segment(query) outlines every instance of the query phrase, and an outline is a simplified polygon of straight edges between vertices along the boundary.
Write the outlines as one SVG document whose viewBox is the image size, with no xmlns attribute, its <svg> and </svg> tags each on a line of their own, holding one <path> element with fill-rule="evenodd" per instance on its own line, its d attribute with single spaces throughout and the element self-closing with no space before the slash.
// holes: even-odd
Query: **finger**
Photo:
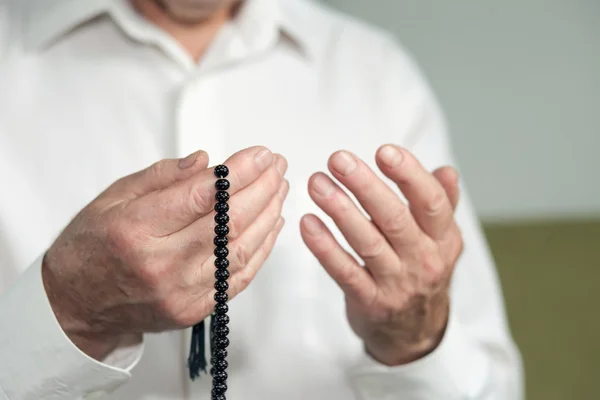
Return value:
<svg viewBox="0 0 600 400">
<path fill-rule="evenodd" d="M 232 239 L 239 237 L 255 220 L 276 197 L 275 196 L 283 189 L 287 196 L 288 183 L 283 179 L 284 175 L 287 170 L 287 161 L 281 156 L 277 154 L 277 158 L 273 166 L 254 183 L 232 196 L 229 203 L 230 207 L 229 237 Z"/>
<path fill-rule="evenodd" d="M 311 197 L 320 208 L 332 218 L 350 245 L 363 260 L 377 281 L 384 280 L 392 276 L 400 275 L 400 261 L 396 253 L 379 230 L 365 216 L 347 194 L 326 175 L 322 173 L 316 173 L 309 180 L 309 193 Z"/>
<path fill-rule="evenodd" d="M 415 219 L 425 233 L 435 240 L 442 238 L 453 221 L 453 213 L 449 199 L 440 183 L 427 171 L 423 167 L 411 153 L 394 145 L 386 145 L 377 150 L 376 161 L 382 172 L 396 183 L 407 199 Z"/>
<path fill-rule="evenodd" d="M 244 268 L 231 277 L 230 287 L 233 297 L 248 287 L 273 250 L 275 244 L 278 236 L 283 228 L 285 222 L 282 216 L 280 217 L 274 228 L 267 236 L 258 249 L 254 253 Z"/>
<path fill-rule="evenodd" d="M 272 251 L 274 247 L 276 240 L 285 222 L 282 216 L 280 217 L 274 228 L 265 239 L 259 248 L 250 259 L 245 268 L 235 273 L 230 270 L 230 277 L 227 282 L 227 293 L 230 300 L 247 288 Z M 197 288 L 199 282 L 214 282 L 214 276 L 215 270 L 213 266 L 212 268 L 204 268 L 203 274 L 200 274 L 197 268 L 192 275 L 192 280 L 188 280 L 191 284 L 188 286 Z M 205 307 L 197 307 L 200 312 L 196 312 L 195 308 L 190 308 L 192 313 L 188 320 L 196 322 L 203 318 Z M 206 297 L 200 299 L 208 302 L 208 309 L 214 309 L 215 304 L 214 295 L 216 290 L 212 289 Z"/>
<path fill-rule="evenodd" d="M 461 231 L 457 224 L 454 222 L 448 231 L 445 238 L 438 242 L 441 253 L 450 274 L 452 273 L 463 251 L 463 240 Z"/>
<path fill-rule="evenodd" d="M 354 155 L 344 150 L 333 154 L 328 163 L 329 168 L 336 178 L 350 190 L 397 253 L 404 250 L 408 247 L 413 245 L 422 237 L 422 231 L 414 219 L 408 207 L 391 188 L 376 175 L 364 162 Z"/>
<path fill-rule="evenodd" d="M 285 180 L 281 185 L 279 190 L 272 198 L 270 203 L 241 236 L 235 239 L 231 239 L 228 234 L 229 243 L 227 245 L 229 252 L 227 257 L 229 261 L 229 270 L 232 274 L 244 268 L 255 253 L 260 247 L 275 227 L 281 215 L 282 204 L 288 192 L 289 184 Z M 198 274 L 196 269 L 204 260 L 206 265 L 213 265 L 216 257 L 212 253 L 214 246 L 205 244 L 212 242 L 212 229 L 208 229 L 211 234 L 205 239 L 200 242 L 204 245 L 204 252 L 199 252 L 197 248 L 191 248 L 189 258 L 200 260 L 199 262 L 194 262 L 188 263 L 191 267 L 189 273 L 192 278 Z M 176 235 L 169 236 L 169 242 L 166 246 L 173 246 L 177 243 L 181 243 L 181 239 Z M 210 279 L 213 272 L 211 268 L 206 268 L 208 275 L 202 273 L 199 279 Z M 214 228 L 214 222 L 210 225 Z"/>
<path fill-rule="evenodd" d="M 135 198 L 154 191 L 165 188 L 179 181 L 187 179 L 197 172 L 207 168 L 209 160 L 208 154 L 205 151 L 199 150 L 182 159 L 164 159 L 153 164 L 149 167 L 121 179 L 113 185 L 113 189 L 131 194 Z"/>
<path fill-rule="evenodd" d="M 301 219 L 300 228 L 303 241 L 333 280 L 337 283 L 347 296 L 358 300 L 365 304 L 370 304 L 376 294 L 377 288 L 375 282 L 364 268 L 360 266 L 356 260 L 349 253 L 343 249 L 333 236 L 330 231 L 316 215 L 308 214 Z"/>
<path fill-rule="evenodd" d="M 289 184 L 285 181 L 283 181 L 279 190 L 268 205 L 247 229 L 236 239 L 232 240 L 230 246 L 230 253 L 229 258 L 233 268 L 236 266 L 243 269 L 248 263 L 254 254 L 261 246 L 274 228 L 281 217 L 282 205 L 289 191 Z"/>
<path fill-rule="evenodd" d="M 459 193 L 458 180 L 459 176 L 457 171 L 452 167 L 442 167 L 433 172 L 434 177 L 438 180 L 446 192 L 446 193 L 451 204 L 453 210 L 455 210 L 457 206 L 459 199 Z"/>
<path fill-rule="evenodd" d="M 253 183 L 232 196 L 228 204 L 229 206 L 228 214 L 230 218 L 228 225 L 229 230 L 228 237 L 231 240 L 238 238 L 256 219 L 275 198 L 276 200 L 276 194 L 288 183 L 282 178 L 287 169 L 287 161 L 281 156 L 276 154 L 276 161 L 272 166 Z M 202 217 L 183 229 L 175 233 L 176 239 L 183 243 L 191 243 L 205 241 L 213 236 L 214 223 L 213 221 L 215 213 L 210 213 Z"/>
<path fill-rule="evenodd" d="M 158 237 L 166 236 L 182 229 L 213 210 L 215 199 L 215 177 L 212 168 L 199 172 L 190 178 L 162 190 L 147 195 L 137 200 L 129 206 L 136 211 L 134 217 L 146 228 L 148 234 Z M 230 183 L 229 194 L 232 195 L 256 181 L 272 164 L 274 158 L 272 153 L 267 149 L 261 146 L 257 146 L 235 153 L 225 163 L 230 170 L 227 179 Z"/>
</svg>

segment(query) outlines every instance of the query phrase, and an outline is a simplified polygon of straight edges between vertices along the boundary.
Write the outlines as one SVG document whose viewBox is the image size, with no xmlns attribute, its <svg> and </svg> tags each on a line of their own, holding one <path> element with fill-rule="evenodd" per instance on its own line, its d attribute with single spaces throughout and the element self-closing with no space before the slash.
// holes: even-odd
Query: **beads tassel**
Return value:
<svg viewBox="0 0 600 400">
<path fill-rule="evenodd" d="M 207 364 L 205 353 L 205 326 L 204 321 L 201 321 L 192 327 L 192 332 L 190 353 L 188 359 L 188 365 L 190 377 L 193 380 L 199 376 L 201 371 L 206 372 Z"/>
</svg>

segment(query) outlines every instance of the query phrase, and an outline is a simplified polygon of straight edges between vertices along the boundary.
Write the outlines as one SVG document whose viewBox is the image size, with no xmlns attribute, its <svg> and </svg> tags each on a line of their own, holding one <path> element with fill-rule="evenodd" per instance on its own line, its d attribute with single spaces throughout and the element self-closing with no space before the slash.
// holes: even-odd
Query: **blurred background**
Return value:
<svg viewBox="0 0 600 400">
<path fill-rule="evenodd" d="M 456 156 L 482 220 L 498 266 L 504 289 L 512 331 L 525 358 L 528 400 L 600 399 L 600 357 L 600 296 L 597 292 L 600 285 L 600 0 L 506 0 L 501 2 L 454 0 L 321 0 L 393 32 L 421 65 L 446 111 L 452 131 Z"/>
</svg>

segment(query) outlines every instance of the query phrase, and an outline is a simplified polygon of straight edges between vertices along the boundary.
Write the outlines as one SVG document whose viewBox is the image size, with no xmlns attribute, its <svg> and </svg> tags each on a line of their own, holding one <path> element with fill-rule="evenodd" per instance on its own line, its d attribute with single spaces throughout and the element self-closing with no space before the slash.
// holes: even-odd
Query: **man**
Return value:
<svg viewBox="0 0 600 400">
<path fill-rule="evenodd" d="M 86 0 L 3 0 L 0 9 L 0 321 L 0 392 L 8 400 L 93 398 L 128 399 L 210 399 L 210 377 L 188 380 L 186 366 L 190 327 L 212 311 L 214 174 L 209 166 L 224 163 L 231 169 L 230 298 L 230 328 L 228 399 L 490 399 L 513 400 L 521 398 L 521 366 L 508 330 L 494 267 L 465 192 L 460 193 L 451 155 L 444 121 L 430 91 L 409 57 L 388 35 L 306 0 Z"/>
</svg>

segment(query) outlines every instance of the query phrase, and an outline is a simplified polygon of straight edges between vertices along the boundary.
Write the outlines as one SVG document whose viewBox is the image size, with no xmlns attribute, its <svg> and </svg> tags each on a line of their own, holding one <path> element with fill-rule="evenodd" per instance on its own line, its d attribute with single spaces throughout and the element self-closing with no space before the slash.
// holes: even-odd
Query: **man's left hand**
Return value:
<svg viewBox="0 0 600 400">
<path fill-rule="evenodd" d="M 409 151 L 394 145 L 384 145 L 377 151 L 376 161 L 381 171 L 397 185 L 408 201 L 408 205 L 362 161 L 354 155 L 344 151 L 334 153 L 329 160 L 329 170 L 356 198 L 368 216 L 364 214 L 354 201 L 331 179 L 323 173 L 315 173 L 309 181 L 309 194 L 319 207 L 332 218 L 349 244 L 364 261 L 364 267 L 340 245 L 322 221 L 314 215 L 304 215 L 301 224 L 301 233 L 306 244 L 332 278 L 338 283 L 345 293 L 347 314 L 351 327 L 363 339 L 367 352 L 378 361 L 387 365 L 400 365 L 414 361 L 428 354 L 438 346 L 444 334 L 449 312 L 449 283 L 456 262 L 462 251 L 462 236 L 453 216 L 458 199 L 458 175 L 452 167 L 441 168 L 430 174 Z"/>
</svg>

